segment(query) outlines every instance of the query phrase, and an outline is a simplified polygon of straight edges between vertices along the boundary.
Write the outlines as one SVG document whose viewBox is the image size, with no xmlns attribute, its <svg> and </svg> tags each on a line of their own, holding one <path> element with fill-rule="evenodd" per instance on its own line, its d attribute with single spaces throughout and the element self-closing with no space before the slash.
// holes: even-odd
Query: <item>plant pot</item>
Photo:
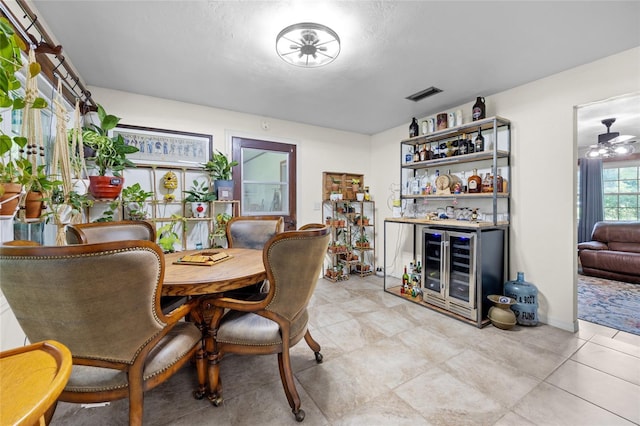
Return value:
<svg viewBox="0 0 640 426">
<path fill-rule="evenodd" d="M 96 199 L 107 199 L 112 200 L 117 198 L 121 193 L 124 183 L 124 177 L 106 176 L 90 176 L 89 192 Z"/>
<path fill-rule="evenodd" d="M 43 208 L 44 202 L 43 198 L 44 196 L 41 192 L 30 191 L 26 194 L 25 207 L 25 219 L 36 219 L 40 218 Z"/>
<path fill-rule="evenodd" d="M 205 202 L 193 202 L 191 203 L 191 207 L 192 213 L 194 218 L 202 218 L 206 217 L 207 210 L 208 204 Z"/>
<path fill-rule="evenodd" d="M 128 216 L 130 220 L 146 220 L 148 215 L 145 206 L 145 202 L 129 202 L 126 206 L 126 211 Z"/>
<path fill-rule="evenodd" d="M 18 209 L 18 205 L 20 200 L 20 195 L 22 191 L 22 185 L 15 183 L 5 183 L 1 184 L 4 189 L 3 195 L 0 198 L 0 216 L 4 216 L 13 217 Z"/>
<path fill-rule="evenodd" d="M 216 197 L 220 198 L 220 190 L 222 187 L 226 191 L 228 191 L 229 196 L 223 198 L 231 200 L 234 199 L 233 189 L 234 185 L 233 184 L 233 180 L 214 180 L 214 193 Z"/>
<path fill-rule="evenodd" d="M 366 194 L 362 193 L 358 192 L 357 194 L 356 192 L 356 197 L 357 201 L 364 201 L 364 195 Z"/>
</svg>

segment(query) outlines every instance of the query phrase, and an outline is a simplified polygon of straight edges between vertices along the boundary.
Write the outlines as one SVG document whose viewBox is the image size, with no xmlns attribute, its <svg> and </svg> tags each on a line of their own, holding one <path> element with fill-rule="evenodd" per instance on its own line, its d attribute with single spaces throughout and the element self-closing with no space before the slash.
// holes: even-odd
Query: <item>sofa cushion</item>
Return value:
<svg viewBox="0 0 640 426">
<path fill-rule="evenodd" d="M 636 221 L 631 222 L 599 222 L 595 224 L 592 233 L 592 240 L 608 243 L 611 248 L 611 242 L 619 242 L 640 244 L 640 222 Z M 637 249 L 633 251 L 640 251 Z"/>
<path fill-rule="evenodd" d="M 580 260 L 583 268 L 588 268 L 597 269 L 631 275 L 639 275 L 640 271 L 640 253 L 636 253 L 615 251 L 600 251 L 585 250 L 580 253 Z"/>
</svg>

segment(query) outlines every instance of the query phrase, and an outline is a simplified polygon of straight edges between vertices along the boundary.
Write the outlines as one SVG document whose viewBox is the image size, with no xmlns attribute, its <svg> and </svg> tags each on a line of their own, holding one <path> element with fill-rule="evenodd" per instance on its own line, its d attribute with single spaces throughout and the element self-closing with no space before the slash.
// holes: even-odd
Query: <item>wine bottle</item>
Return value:
<svg viewBox="0 0 640 426">
<path fill-rule="evenodd" d="M 405 264 L 404 268 L 404 272 L 402 276 L 402 284 L 401 293 L 405 293 L 405 292 L 409 285 L 409 276 L 407 272 L 407 267 Z"/>
<path fill-rule="evenodd" d="M 473 121 L 475 121 L 486 118 L 485 117 L 485 101 L 483 97 L 477 97 L 476 101 L 472 108 L 472 117 Z"/>
<path fill-rule="evenodd" d="M 420 161 L 420 157 L 419 148 L 420 147 L 416 146 L 414 148 L 413 160 L 414 162 L 418 162 Z"/>
<path fill-rule="evenodd" d="M 473 174 L 469 177 L 467 182 L 468 192 L 471 193 L 480 193 L 481 189 L 482 181 L 480 177 L 477 173 L 477 169 L 473 169 Z"/>
<path fill-rule="evenodd" d="M 419 129 L 417 119 L 414 117 L 409 127 L 409 137 L 412 138 L 418 136 L 419 132 Z"/>
<path fill-rule="evenodd" d="M 476 136 L 475 143 L 475 152 L 480 152 L 484 151 L 484 137 L 483 137 L 481 132 L 481 128 L 479 128 L 478 135 Z"/>
</svg>

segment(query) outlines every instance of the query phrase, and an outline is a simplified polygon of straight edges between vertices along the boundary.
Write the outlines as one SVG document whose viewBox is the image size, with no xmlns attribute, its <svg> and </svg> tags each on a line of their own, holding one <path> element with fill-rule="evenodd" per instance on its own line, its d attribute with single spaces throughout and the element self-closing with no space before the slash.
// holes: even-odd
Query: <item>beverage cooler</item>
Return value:
<svg viewBox="0 0 640 426">
<path fill-rule="evenodd" d="M 504 253 L 504 229 L 495 229 L 476 231 L 467 231 L 428 227 L 423 230 L 423 270 L 424 278 L 423 301 L 430 304 L 474 321 L 480 321 L 485 318 L 489 307 L 489 302 L 485 300 L 488 294 L 502 294 L 502 286 L 505 274 Z"/>
</svg>

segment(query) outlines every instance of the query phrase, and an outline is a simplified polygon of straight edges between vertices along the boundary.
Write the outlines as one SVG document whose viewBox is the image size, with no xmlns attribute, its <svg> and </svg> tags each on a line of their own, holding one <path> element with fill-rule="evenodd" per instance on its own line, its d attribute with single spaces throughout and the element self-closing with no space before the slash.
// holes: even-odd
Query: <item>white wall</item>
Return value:
<svg viewBox="0 0 640 426">
<path fill-rule="evenodd" d="M 525 271 L 525 279 L 537 285 L 540 292 L 540 305 L 539 312 L 541 321 L 569 331 L 577 330 L 576 263 L 576 153 L 574 107 L 583 104 L 640 90 L 640 48 L 636 48 L 510 90 L 486 97 L 487 116 L 498 115 L 512 120 L 511 220 L 510 278 L 515 278 L 516 271 Z M 379 171 L 370 183 L 378 188 L 386 189 L 391 181 L 399 185 L 400 140 L 408 136 L 409 116 L 406 125 L 388 130 L 372 137 L 372 156 L 371 169 Z M 390 216 L 392 211 L 381 202 L 379 218 Z M 465 112 L 465 122 L 468 121 L 473 100 L 461 106 Z"/>
<path fill-rule="evenodd" d="M 365 174 L 365 182 L 370 173 L 369 163 L 370 153 L 370 137 L 365 135 L 312 126 L 264 117 L 156 98 L 96 87 L 90 87 L 93 99 L 105 107 L 108 113 L 122 117 L 121 124 L 126 124 L 172 130 L 186 131 L 213 135 L 214 148 L 231 156 L 231 136 L 239 136 L 292 144 L 297 145 L 297 200 L 298 226 L 308 223 L 323 221 L 320 206 L 322 198 L 322 172 L 326 171 Z M 264 121 L 268 122 L 268 130 L 263 130 L 262 125 Z M 376 188 L 372 186 L 371 189 L 375 194 Z"/>
</svg>

